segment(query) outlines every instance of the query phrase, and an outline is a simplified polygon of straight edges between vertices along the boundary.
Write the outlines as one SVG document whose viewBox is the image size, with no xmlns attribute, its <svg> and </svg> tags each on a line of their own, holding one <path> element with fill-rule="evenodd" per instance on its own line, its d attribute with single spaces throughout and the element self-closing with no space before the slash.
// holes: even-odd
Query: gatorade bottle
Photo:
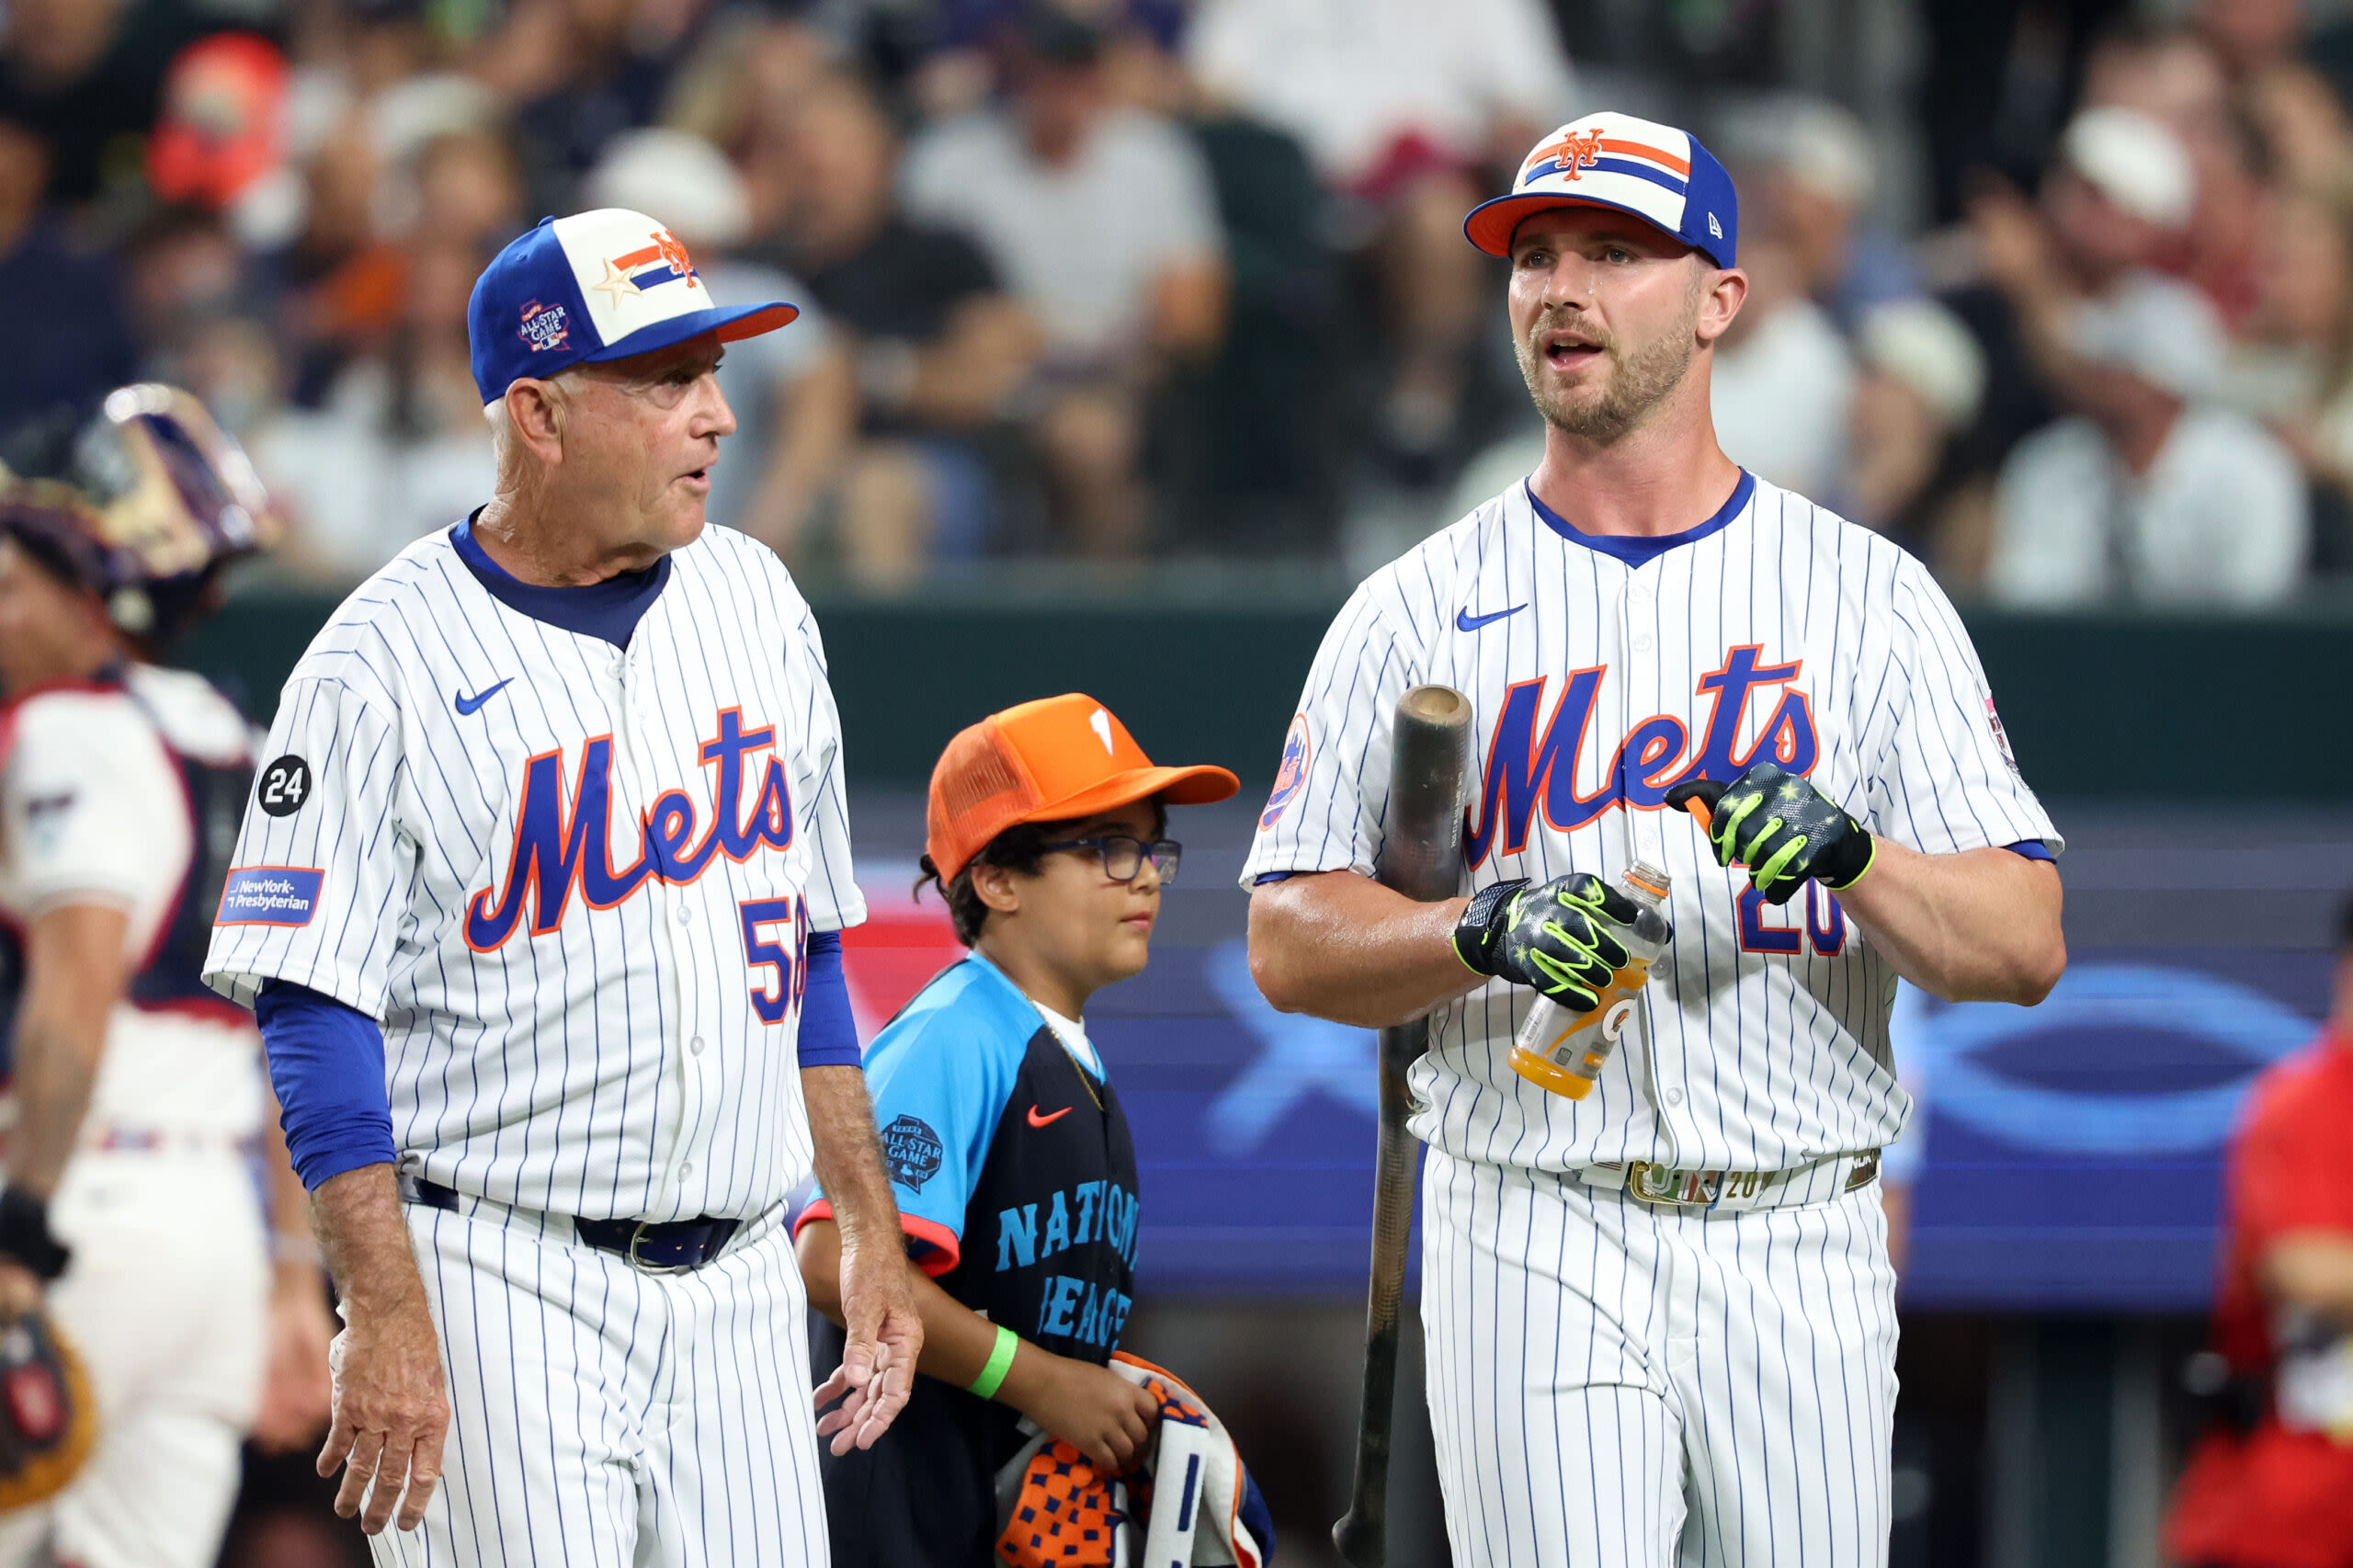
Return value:
<svg viewBox="0 0 2353 1568">
<path fill-rule="evenodd" d="M 1598 993 L 1594 1009 L 1578 1014 L 1540 995 L 1516 1039 L 1508 1062 L 1516 1073 L 1546 1090 L 1577 1100 L 1586 1096 L 1631 1017 L 1652 964 L 1672 937 L 1672 927 L 1663 911 L 1669 891 L 1670 877 L 1646 863 L 1637 862 L 1613 886 L 1640 908 L 1631 928 L 1614 928 L 1612 933 L 1626 949 L 1630 959 Z"/>
</svg>

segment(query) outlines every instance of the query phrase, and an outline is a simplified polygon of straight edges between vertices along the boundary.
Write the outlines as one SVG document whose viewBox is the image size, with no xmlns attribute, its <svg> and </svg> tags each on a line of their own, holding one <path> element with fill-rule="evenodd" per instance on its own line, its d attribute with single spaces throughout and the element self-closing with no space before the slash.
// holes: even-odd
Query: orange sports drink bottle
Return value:
<svg viewBox="0 0 2353 1568">
<path fill-rule="evenodd" d="M 1664 912 L 1671 882 L 1667 874 L 1643 862 L 1636 862 L 1613 886 L 1640 909 L 1632 926 L 1612 931 L 1629 953 L 1628 962 L 1614 972 L 1588 1012 L 1574 1012 L 1540 995 L 1517 1037 L 1508 1061 L 1515 1073 L 1547 1090 L 1573 1099 L 1586 1098 L 1631 1017 L 1654 962 L 1672 937 L 1672 927 Z"/>
</svg>

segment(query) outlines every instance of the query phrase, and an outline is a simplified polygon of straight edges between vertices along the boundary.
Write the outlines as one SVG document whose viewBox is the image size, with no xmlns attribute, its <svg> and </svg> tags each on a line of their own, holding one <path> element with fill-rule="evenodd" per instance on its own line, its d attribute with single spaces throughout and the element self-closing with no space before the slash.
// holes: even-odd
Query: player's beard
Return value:
<svg viewBox="0 0 2353 1568">
<path fill-rule="evenodd" d="M 1569 435 L 1601 445 L 1612 443 L 1631 429 L 1681 384 L 1694 358 L 1698 301 L 1696 290 L 1685 321 L 1629 356 L 1614 335 L 1597 331 L 1590 324 L 1579 324 L 1578 331 L 1597 347 L 1608 362 L 1609 372 L 1597 397 L 1583 388 L 1571 392 L 1547 392 L 1541 337 L 1566 324 L 1557 317 L 1541 316 L 1516 347 L 1519 366 L 1536 408 L 1550 425 Z"/>
</svg>

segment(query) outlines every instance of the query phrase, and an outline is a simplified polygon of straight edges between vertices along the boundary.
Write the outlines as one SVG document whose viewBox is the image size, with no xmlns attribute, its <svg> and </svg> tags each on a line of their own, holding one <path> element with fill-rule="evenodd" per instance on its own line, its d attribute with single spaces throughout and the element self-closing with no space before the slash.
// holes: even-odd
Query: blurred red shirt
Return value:
<svg viewBox="0 0 2353 1568">
<path fill-rule="evenodd" d="M 2248 1110 L 2234 1141 L 2226 1174 L 2223 1269 L 2214 1322 L 2214 1346 L 2237 1373 L 2270 1379 L 2277 1363 L 2271 1310 L 2257 1285 L 2256 1261 L 2279 1238 L 2299 1232 L 2333 1231 L 2353 1240 L 2353 1039 L 2331 1028 L 2313 1046 L 2262 1074 L 2251 1093 Z M 2260 1424 L 2244 1437 L 2218 1427 L 2198 1442 L 2177 1489 L 2166 1533 L 2168 1552 L 2177 1562 L 2223 1568 L 2353 1568 L 2353 1449 L 2320 1432 L 2288 1430 L 2268 1404 Z"/>
</svg>

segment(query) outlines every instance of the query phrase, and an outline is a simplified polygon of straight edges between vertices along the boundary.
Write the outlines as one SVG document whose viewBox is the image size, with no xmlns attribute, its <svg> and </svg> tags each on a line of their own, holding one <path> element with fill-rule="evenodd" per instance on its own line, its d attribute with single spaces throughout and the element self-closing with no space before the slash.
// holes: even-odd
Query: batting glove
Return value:
<svg viewBox="0 0 2353 1568">
<path fill-rule="evenodd" d="M 1523 879 L 1493 884 L 1476 894 L 1456 926 L 1453 940 L 1459 958 L 1475 972 L 1528 986 L 1576 1013 L 1593 1010 L 1597 994 L 1631 956 L 1610 929 L 1631 926 L 1639 916 L 1639 907 L 1597 878 L 1586 873 L 1574 873 L 1532 887 Z"/>
<path fill-rule="evenodd" d="M 1856 820 L 1806 780 L 1769 762 L 1757 762 L 1729 785 L 1705 780 L 1677 785 L 1665 794 L 1666 802 L 1697 817 L 1720 865 L 1745 864 L 1752 886 L 1772 905 L 1785 904 L 1805 881 L 1815 880 L 1836 892 L 1851 887 L 1870 869 L 1875 856 L 1875 839 Z"/>
</svg>

